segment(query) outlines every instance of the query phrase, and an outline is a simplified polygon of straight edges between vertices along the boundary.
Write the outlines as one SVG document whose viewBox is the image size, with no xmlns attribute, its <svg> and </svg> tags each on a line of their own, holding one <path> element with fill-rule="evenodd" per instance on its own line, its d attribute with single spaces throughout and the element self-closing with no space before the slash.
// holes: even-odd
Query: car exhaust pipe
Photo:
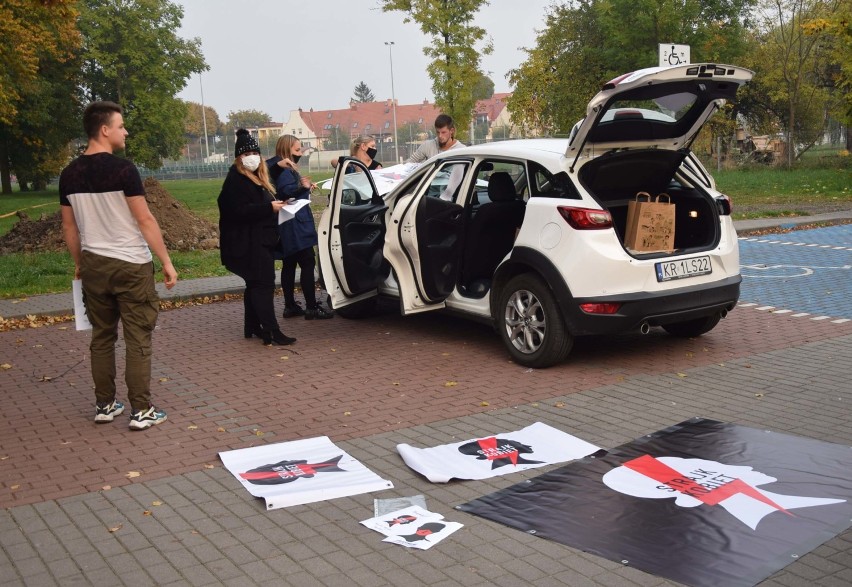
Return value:
<svg viewBox="0 0 852 587">
<path fill-rule="evenodd" d="M 639 330 L 641 334 L 645 335 L 649 333 L 650 331 L 650 326 L 648 322 L 643 322 L 640 326 Z"/>
<path fill-rule="evenodd" d="M 720 312 L 720 318 L 722 319 L 726 318 L 728 314 L 728 310 L 726 309 L 722 309 Z"/>
</svg>

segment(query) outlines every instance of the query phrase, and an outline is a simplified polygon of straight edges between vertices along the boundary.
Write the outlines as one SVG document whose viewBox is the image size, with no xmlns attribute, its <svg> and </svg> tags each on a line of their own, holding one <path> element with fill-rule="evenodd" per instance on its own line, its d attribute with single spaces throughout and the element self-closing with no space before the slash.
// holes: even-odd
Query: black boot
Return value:
<svg viewBox="0 0 852 587">
<path fill-rule="evenodd" d="M 244 325 L 244 336 L 247 340 L 254 336 L 258 336 L 257 337 L 262 339 L 263 335 L 261 328 L 258 326 L 254 326 Z"/>
<path fill-rule="evenodd" d="M 283 312 L 283 317 L 288 318 L 305 315 L 305 310 L 296 302 L 291 305 L 285 305 L 285 308 Z"/>
<path fill-rule="evenodd" d="M 333 313 L 324 309 L 322 306 L 318 305 L 314 308 L 309 308 L 305 311 L 304 320 L 325 319 L 329 319 L 334 317 Z"/>
<path fill-rule="evenodd" d="M 262 336 L 263 344 L 267 346 L 275 345 L 286 346 L 295 343 L 297 339 L 293 337 L 289 337 L 283 334 L 279 328 L 271 331 L 266 330 L 262 331 Z"/>
</svg>

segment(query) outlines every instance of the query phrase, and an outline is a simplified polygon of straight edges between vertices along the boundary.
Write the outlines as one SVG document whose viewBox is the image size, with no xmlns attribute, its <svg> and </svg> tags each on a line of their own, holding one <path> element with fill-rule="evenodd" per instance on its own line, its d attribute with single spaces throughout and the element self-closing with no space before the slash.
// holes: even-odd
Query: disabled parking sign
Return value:
<svg viewBox="0 0 852 587">
<path fill-rule="evenodd" d="M 669 44 L 659 43 L 659 67 L 665 67 L 690 64 L 690 45 Z"/>
</svg>

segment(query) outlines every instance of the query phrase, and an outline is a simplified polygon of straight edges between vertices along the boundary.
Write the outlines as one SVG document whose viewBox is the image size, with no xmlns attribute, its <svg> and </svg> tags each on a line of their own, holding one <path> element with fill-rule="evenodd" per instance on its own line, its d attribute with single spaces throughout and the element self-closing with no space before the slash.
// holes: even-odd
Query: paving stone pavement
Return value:
<svg viewBox="0 0 852 587">
<path fill-rule="evenodd" d="M 162 312 L 155 337 L 153 395 L 169 414 L 169 422 L 145 432 L 129 433 L 124 416 L 108 426 L 93 424 L 87 334 L 65 324 L 0 333 L 0 386 L 0 581 L 4 585 L 277 585 L 308 586 L 485 585 L 658 586 L 674 582 L 455 510 L 456 505 L 538 475 L 551 467 L 486 480 L 432 484 L 403 465 L 395 445 L 434 446 L 543 422 L 607 449 L 696 416 L 852 446 L 850 365 L 852 361 L 852 322 L 807 321 L 746 306 L 736 309 L 707 336 L 682 341 L 655 329 L 648 335 L 579 338 L 568 362 L 547 370 L 529 370 L 511 362 L 491 329 L 442 315 L 399 317 L 392 309 L 368 320 L 282 321 L 285 332 L 299 338 L 293 347 L 268 348 L 242 337 L 240 300 Z M 220 451 L 327 434 L 334 443 L 396 486 L 391 490 L 270 511 L 243 489 L 217 458 Z M 380 542 L 382 537 L 358 523 L 372 516 L 373 499 L 424 494 L 428 508 L 465 527 L 426 552 Z M 832 538 L 763 582 L 764 586 L 852 585 L 852 529 Z"/>
</svg>

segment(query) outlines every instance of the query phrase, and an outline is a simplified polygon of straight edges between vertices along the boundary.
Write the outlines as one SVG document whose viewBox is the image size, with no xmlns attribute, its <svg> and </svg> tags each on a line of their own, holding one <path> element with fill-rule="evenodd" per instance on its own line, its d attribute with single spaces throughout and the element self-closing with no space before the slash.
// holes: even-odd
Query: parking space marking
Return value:
<svg viewBox="0 0 852 587">
<path fill-rule="evenodd" d="M 752 242 L 766 244 L 776 244 L 784 246 L 809 247 L 815 247 L 833 250 L 844 251 L 852 251 L 852 247 L 842 246 L 836 246 L 828 244 L 812 243 L 788 241 L 771 240 L 754 237 L 738 237 L 738 240 L 748 242 Z"/>
<path fill-rule="evenodd" d="M 840 318 L 834 319 L 833 317 L 824 315 L 813 316 L 809 313 L 804 312 L 800 312 L 793 314 L 794 310 L 786 309 L 778 309 L 774 306 L 758 306 L 758 304 L 750 302 L 739 302 L 736 307 L 745 309 L 749 308 L 775 315 L 785 315 L 789 314 L 789 317 L 798 318 L 809 316 L 811 321 L 819 322 L 828 320 L 833 324 L 843 324 L 852 321 L 852 319 L 846 318 Z"/>
</svg>

